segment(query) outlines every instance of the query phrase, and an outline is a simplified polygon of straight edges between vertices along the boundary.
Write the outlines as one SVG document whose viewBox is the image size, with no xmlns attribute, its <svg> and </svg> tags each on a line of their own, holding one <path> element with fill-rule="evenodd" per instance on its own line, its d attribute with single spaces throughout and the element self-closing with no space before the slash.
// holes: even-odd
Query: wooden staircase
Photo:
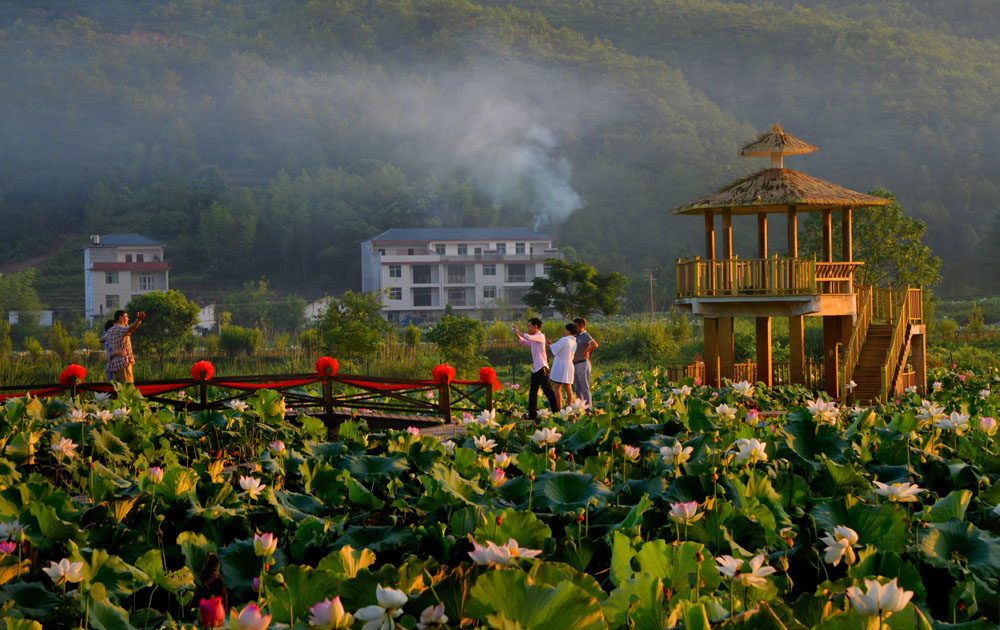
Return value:
<svg viewBox="0 0 1000 630">
<path fill-rule="evenodd" d="M 887 354 L 891 346 L 894 326 L 887 324 L 873 324 L 869 326 L 868 332 L 852 377 L 856 384 L 852 394 L 853 399 L 858 402 L 869 402 L 879 399 L 882 387 L 882 369 L 885 363 Z"/>
</svg>

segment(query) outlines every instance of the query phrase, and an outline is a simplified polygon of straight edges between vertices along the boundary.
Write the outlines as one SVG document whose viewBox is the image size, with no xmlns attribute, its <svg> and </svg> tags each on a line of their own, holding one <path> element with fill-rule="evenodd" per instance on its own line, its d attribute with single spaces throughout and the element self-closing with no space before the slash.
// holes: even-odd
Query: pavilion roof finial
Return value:
<svg viewBox="0 0 1000 630">
<path fill-rule="evenodd" d="M 783 155 L 792 155 L 805 154 L 818 151 L 818 147 L 814 146 L 784 132 L 780 124 L 775 123 L 770 129 L 753 142 L 741 147 L 739 155 L 745 157 L 758 156 L 771 158 L 772 168 L 783 168 Z"/>
</svg>

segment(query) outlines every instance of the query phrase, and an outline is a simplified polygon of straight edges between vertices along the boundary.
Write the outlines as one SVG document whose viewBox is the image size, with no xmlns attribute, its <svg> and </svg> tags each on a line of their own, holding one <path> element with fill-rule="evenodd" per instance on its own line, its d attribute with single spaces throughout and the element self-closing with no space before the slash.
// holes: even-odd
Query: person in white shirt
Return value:
<svg viewBox="0 0 1000 630">
<path fill-rule="evenodd" d="M 539 318 L 531 318 L 528 323 L 528 334 L 521 334 L 518 328 L 514 325 L 514 332 L 520 344 L 530 347 L 532 358 L 532 371 L 529 394 L 528 419 L 533 420 L 537 419 L 537 407 L 538 389 L 542 390 L 548 400 L 554 414 L 561 409 L 549 380 L 549 371 L 546 352 L 546 337 L 540 330 L 542 323 Z"/>
<path fill-rule="evenodd" d="M 555 387 L 555 395 L 557 404 L 561 409 L 563 402 L 563 395 L 565 391 L 566 401 L 570 404 L 573 400 L 572 386 L 574 379 L 574 367 L 573 360 L 577 344 L 576 337 L 578 330 L 576 323 L 570 322 L 565 327 L 565 335 L 556 342 L 550 345 L 553 356 L 553 360 L 550 378 Z"/>
</svg>

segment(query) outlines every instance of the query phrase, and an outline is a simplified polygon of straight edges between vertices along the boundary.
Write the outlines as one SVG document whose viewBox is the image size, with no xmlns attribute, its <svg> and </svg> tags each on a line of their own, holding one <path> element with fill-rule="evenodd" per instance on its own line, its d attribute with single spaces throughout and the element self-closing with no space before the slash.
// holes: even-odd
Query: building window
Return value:
<svg viewBox="0 0 1000 630">
<path fill-rule="evenodd" d="M 458 256 L 459 255 L 467 255 L 468 253 L 468 244 L 462 243 L 463 244 L 458 244 L 457 249 Z"/>
<path fill-rule="evenodd" d="M 483 276 L 496 276 L 496 264 L 483 264 Z"/>
<path fill-rule="evenodd" d="M 144 255 L 142 254 L 136 254 L 136 262 L 144 262 Z"/>
<path fill-rule="evenodd" d="M 515 253 L 518 254 L 525 254 L 526 252 L 526 243 L 520 242 L 515 244 Z"/>
<path fill-rule="evenodd" d="M 444 244 L 435 244 L 434 249 L 437 254 L 444 256 L 446 252 L 446 245 Z"/>
<path fill-rule="evenodd" d="M 432 299 L 432 289 L 428 288 L 416 288 L 412 290 L 413 306 L 417 307 L 424 306 L 433 306 Z"/>
<path fill-rule="evenodd" d="M 448 277 L 448 284 L 458 284 L 466 282 L 466 270 L 464 265 L 449 265 L 447 269 Z"/>
<path fill-rule="evenodd" d="M 483 286 L 483 299 L 496 299 L 497 295 L 496 286 Z"/>
<path fill-rule="evenodd" d="M 385 256 L 386 254 L 386 250 L 384 249 L 379 249 L 379 253 L 381 256 Z"/>
<path fill-rule="evenodd" d="M 108 310 L 114 309 L 118 309 L 120 306 L 120 295 L 105 295 L 105 305 Z"/>
<path fill-rule="evenodd" d="M 388 265 L 389 278 L 402 278 L 401 265 L 396 265 Z"/>
<path fill-rule="evenodd" d="M 408 248 L 407 251 L 407 255 L 411 255 L 410 256 L 414 255 L 415 251 L 413 248 Z"/>
<path fill-rule="evenodd" d="M 454 306 L 465 306 L 465 289 L 459 288 L 449 288 L 447 291 L 448 304 Z"/>
<path fill-rule="evenodd" d="M 105 284 L 111 285 L 112 284 L 119 284 L 119 271 L 107 271 L 105 277 Z"/>
<path fill-rule="evenodd" d="M 504 293 L 508 303 L 513 306 L 523 306 L 523 299 L 530 289 L 524 288 L 507 288 Z"/>
<path fill-rule="evenodd" d="M 139 291 L 145 292 L 149 291 L 153 291 L 155 288 L 155 282 L 153 274 L 141 274 L 139 278 Z"/>
<path fill-rule="evenodd" d="M 415 265 L 412 267 L 413 279 L 413 284 L 430 284 L 432 280 L 431 266 L 427 265 Z"/>
<path fill-rule="evenodd" d="M 506 254 L 506 243 L 497 243 L 497 247 L 496 248 L 499 254 Z"/>
<path fill-rule="evenodd" d="M 524 264 L 509 264 L 507 267 L 507 282 L 526 282 L 527 280 Z"/>
<path fill-rule="evenodd" d="M 402 300 L 402 288 L 395 287 L 389 289 L 389 300 Z"/>
<path fill-rule="evenodd" d="M 125 254 L 125 262 L 132 262 L 132 254 Z"/>
<path fill-rule="evenodd" d="M 400 319 L 400 313 L 397 311 L 387 311 L 387 318 L 390 323 L 399 323 Z"/>
</svg>

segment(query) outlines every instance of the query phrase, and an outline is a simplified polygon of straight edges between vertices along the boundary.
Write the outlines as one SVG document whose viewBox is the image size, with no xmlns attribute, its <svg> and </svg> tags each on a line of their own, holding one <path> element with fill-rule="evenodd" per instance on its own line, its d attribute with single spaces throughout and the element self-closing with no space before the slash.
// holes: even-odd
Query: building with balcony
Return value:
<svg viewBox="0 0 1000 630">
<path fill-rule="evenodd" d="M 536 276 L 544 275 L 544 261 L 548 258 L 562 258 L 549 237 L 524 228 L 393 228 L 362 243 L 362 290 L 366 292 L 383 292 L 383 311 L 390 322 L 438 320 L 449 304 L 455 313 L 475 318 L 482 318 L 500 310 L 523 311 L 525 306 L 522 300 Z"/>
<path fill-rule="evenodd" d="M 674 213 L 703 216 L 706 239 L 705 256 L 676 261 L 677 304 L 680 309 L 704 318 L 704 348 L 706 383 L 717 386 L 734 377 L 734 317 L 754 318 L 756 333 L 756 381 L 771 385 L 773 380 L 771 317 L 787 317 L 789 332 L 790 382 L 809 385 L 805 371 L 804 316 L 822 317 L 824 345 L 822 386 L 831 396 L 862 401 L 885 400 L 909 386 L 926 387 L 926 347 L 921 288 L 873 287 L 857 281 L 855 274 L 864 263 L 853 259 L 852 210 L 885 205 L 888 199 L 859 193 L 783 167 L 783 156 L 811 153 L 818 148 L 785 133 L 778 124 L 739 151 L 740 156 L 770 157 L 770 166 L 697 201 L 674 209 Z M 822 213 L 822 258 L 800 256 L 798 244 L 798 214 L 811 211 Z M 757 258 L 739 258 L 733 251 L 733 223 L 750 217 L 755 218 Z M 787 236 L 786 253 L 781 257 L 769 250 L 768 225 L 772 217 L 784 223 Z M 833 213 L 840 215 L 840 248 L 834 248 Z M 717 252 L 716 216 L 721 218 L 721 252 Z M 753 233 L 750 225 L 739 233 Z"/>
<path fill-rule="evenodd" d="M 117 310 L 125 307 L 133 296 L 155 291 L 169 290 L 169 266 L 164 259 L 163 244 L 142 235 L 131 233 L 127 234 L 92 235 L 90 243 L 84 249 L 85 291 L 85 315 L 88 320 L 107 319 Z"/>
</svg>

